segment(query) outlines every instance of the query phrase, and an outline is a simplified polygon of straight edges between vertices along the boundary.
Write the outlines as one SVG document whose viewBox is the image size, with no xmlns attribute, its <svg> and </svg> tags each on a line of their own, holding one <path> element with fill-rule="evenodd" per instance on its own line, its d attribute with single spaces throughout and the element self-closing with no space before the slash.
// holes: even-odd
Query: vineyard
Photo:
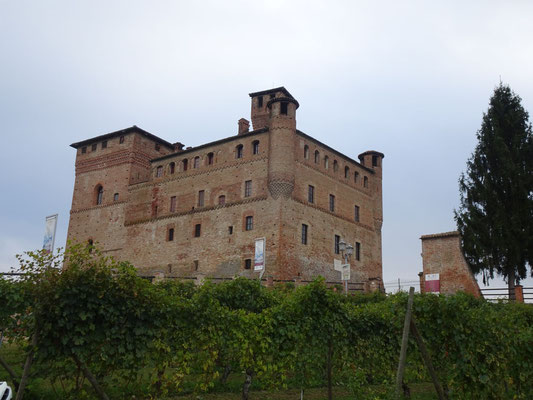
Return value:
<svg viewBox="0 0 533 400">
<path fill-rule="evenodd" d="M 354 399 L 386 399 L 391 397 L 397 367 L 408 294 L 385 295 L 380 293 L 345 296 L 329 287 L 320 278 L 304 287 L 285 284 L 266 289 L 256 281 L 239 278 L 214 285 L 208 281 L 201 286 L 177 281 L 165 281 L 154 284 L 138 277 L 133 266 L 104 256 L 97 249 L 73 246 L 64 254 L 56 256 L 30 252 L 19 258 L 23 278 L 15 280 L 0 279 L 0 330 L 4 338 L 0 351 L 0 377 L 24 393 L 24 398 L 87 399 L 179 398 L 183 396 L 200 396 L 234 387 L 233 398 L 253 399 L 258 390 L 273 392 L 288 388 L 304 398 L 316 388 L 325 388 L 330 398 L 340 389 Z M 462 294 L 451 296 L 415 295 L 412 313 L 449 399 L 533 399 L 533 306 L 513 303 L 491 303 Z M 407 353 L 405 388 L 430 381 L 414 340 Z M 12 352 L 24 355 L 14 366 Z M 39 392 L 44 386 L 50 394 L 47 398 Z"/>
</svg>

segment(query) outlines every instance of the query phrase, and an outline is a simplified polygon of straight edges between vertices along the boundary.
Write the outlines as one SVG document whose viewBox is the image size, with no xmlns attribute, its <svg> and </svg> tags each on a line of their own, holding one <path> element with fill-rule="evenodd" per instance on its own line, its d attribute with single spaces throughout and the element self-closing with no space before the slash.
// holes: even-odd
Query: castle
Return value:
<svg viewBox="0 0 533 400">
<path fill-rule="evenodd" d="M 341 259 L 341 241 L 353 245 L 350 282 L 380 282 L 382 278 L 382 152 L 364 151 L 357 161 L 331 148 L 296 128 L 296 112 L 300 103 L 283 87 L 250 94 L 252 131 L 247 120 L 238 120 L 238 135 L 186 149 L 181 143 L 170 143 L 136 126 L 71 144 L 76 150 L 76 174 L 68 233 L 68 241 L 96 243 L 107 254 L 134 264 L 141 274 L 163 273 L 168 276 L 230 278 L 235 276 L 258 277 L 253 267 L 254 243 L 257 238 L 265 238 L 265 273 L 279 280 L 298 278 L 309 281 L 320 274 L 330 281 L 340 281 L 340 273 L 332 268 L 334 258 Z"/>
</svg>

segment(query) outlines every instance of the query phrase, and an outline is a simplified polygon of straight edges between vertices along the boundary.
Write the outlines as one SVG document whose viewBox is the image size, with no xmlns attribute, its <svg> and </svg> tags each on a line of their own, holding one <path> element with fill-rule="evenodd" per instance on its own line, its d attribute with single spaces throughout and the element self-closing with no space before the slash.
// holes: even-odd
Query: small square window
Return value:
<svg viewBox="0 0 533 400">
<path fill-rule="evenodd" d="M 103 149 L 107 148 L 107 141 L 103 141 L 101 145 L 102 150 Z"/>
<path fill-rule="evenodd" d="M 250 180 L 246 181 L 245 182 L 245 188 L 244 197 L 250 197 L 252 193 L 252 181 Z"/>
<path fill-rule="evenodd" d="M 176 206 L 177 202 L 176 200 L 176 196 L 172 196 L 170 199 L 170 212 L 175 212 L 176 210 Z"/>
<path fill-rule="evenodd" d="M 358 261 L 360 261 L 361 257 L 361 244 L 358 242 L 356 242 L 355 251 L 355 259 Z"/>
<path fill-rule="evenodd" d="M 360 211 L 359 206 L 355 205 L 354 208 L 354 218 L 355 222 L 359 222 L 360 220 Z"/>
<path fill-rule="evenodd" d="M 308 187 L 308 202 L 310 203 L 314 203 L 314 186 L 310 185 Z"/>
<path fill-rule="evenodd" d="M 159 151 L 160 149 L 160 145 L 156 143 L 154 147 L 156 151 Z"/>
<path fill-rule="evenodd" d="M 115 202 L 119 200 L 119 193 L 115 193 L 113 199 Z"/>
<path fill-rule="evenodd" d="M 288 103 L 286 102 L 281 102 L 280 109 L 280 114 L 283 115 L 287 115 L 288 113 Z"/>
<path fill-rule="evenodd" d="M 169 228 L 168 231 L 168 236 L 167 240 L 169 241 L 173 241 L 174 237 L 174 228 Z"/>
<path fill-rule="evenodd" d="M 263 96 L 259 96 L 258 99 L 258 108 L 264 107 L 263 106 Z"/>
<path fill-rule="evenodd" d="M 329 196 L 329 210 L 330 212 L 334 212 L 335 210 L 335 196 L 331 194 Z"/>
<path fill-rule="evenodd" d="M 302 224 L 302 229 L 301 242 L 302 244 L 307 245 L 308 227 L 308 225 L 304 224 Z"/>
<path fill-rule="evenodd" d="M 124 136 L 120 136 L 119 140 L 119 144 L 123 144 L 125 139 L 125 138 Z"/>
<path fill-rule="evenodd" d="M 161 177 L 163 174 L 163 168 L 162 166 L 158 166 L 156 170 L 156 177 Z"/>
<path fill-rule="evenodd" d="M 233 226 L 229 226 L 228 229 L 229 236 L 230 235 L 234 234 L 233 233 Z"/>
<path fill-rule="evenodd" d="M 246 217 L 246 221 L 245 230 L 248 231 L 253 230 L 253 216 L 248 216 Z"/>
<path fill-rule="evenodd" d="M 340 237 L 339 235 L 335 235 L 334 238 L 334 250 L 335 254 L 340 254 Z"/>
<path fill-rule="evenodd" d="M 92 151 L 96 151 L 97 149 L 97 144 L 96 143 L 92 145 L 91 148 Z"/>
<path fill-rule="evenodd" d="M 200 207 L 202 207 L 204 206 L 204 202 L 205 192 L 206 191 L 202 190 L 198 192 L 198 201 L 197 205 Z"/>
<path fill-rule="evenodd" d="M 199 267 L 199 260 L 194 260 L 194 261 L 193 265 L 194 271 L 198 271 Z"/>
<path fill-rule="evenodd" d="M 245 259 L 245 263 L 244 268 L 247 269 L 251 269 L 251 259 Z"/>
<path fill-rule="evenodd" d="M 200 237 L 201 233 L 201 224 L 196 224 L 195 226 L 194 237 Z"/>
<path fill-rule="evenodd" d="M 221 205 L 225 205 L 226 201 L 226 196 L 224 195 L 220 195 L 218 199 L 218 204 Z"/>
<path fill-rule="evenodd" d="M 82 154 L 86 154 L 87 149 L 88 148 L 84 146 L 83 148 L 82 146 L 81 152 Z"/>
</svg>

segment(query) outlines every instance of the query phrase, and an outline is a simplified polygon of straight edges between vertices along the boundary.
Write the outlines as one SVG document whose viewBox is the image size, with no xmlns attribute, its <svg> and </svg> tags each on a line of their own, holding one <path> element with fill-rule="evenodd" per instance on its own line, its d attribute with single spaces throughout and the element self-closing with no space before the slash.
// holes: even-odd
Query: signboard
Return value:
<svg viewBox="0 0 533 400">
<path fill-rule="evenodd" d="M 346 281 L 350 280 L 350 264 L 343 264 L 342 267 L 341 275 L 341 279 L 342 281 Z"/>
<path fill-rule="evenodd" d="M 440 292 L 440 278 L 439 274 L 427 274 L 425 275 L 424 284 L 424 288 L 426 293 L 434 293 L 439 294 Z"/>
<path fill-rule="evenodd" d="M 337 259 L 334 259 L 334 270 L 341 272 L 342 272 L 343 268 L 342 267 L 342 261 Z"/>
<path fill-rule="evenodd" d="M 255 239 L 255 246 L 254 267 L 254 271 L 263 271 L 265 268 L 265 238 Z"/>
<path fill-rule="evenodd" d="M 43 243 L 43 249 L 48 253 L 52 253 L 54 248 L 55 237 L 57 222 L 58 214 L 53 215 L 47 216 L 45 224 L 45 231 Z"/>
</svg>

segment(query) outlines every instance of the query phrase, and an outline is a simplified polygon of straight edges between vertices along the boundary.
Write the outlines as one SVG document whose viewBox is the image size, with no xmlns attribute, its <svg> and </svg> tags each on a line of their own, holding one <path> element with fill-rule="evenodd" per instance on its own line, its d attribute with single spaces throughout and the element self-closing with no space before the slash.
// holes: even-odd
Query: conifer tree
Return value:
<svg viewBox="0 0 533 400">
<path fill-rule="evenodd" d="M 474 273 L 482 273 L 484 284 L 494 278 L 494 274 L 503 276 L 508 285 L 510 298 L 514 298 L 514 286 L 527 276 L 528 267 L 532 274 L 533 258 L 533 136 L 528 114 L 521 104 L 521 98 L 506 85 L 500 83 L 490 100 L 488 111 L 484 114 L 481 127 L 477 134 L 478 143 L 471 157 L 467 162 L 467 171 L 459 178 L 460 198 L 460 207 L 455 212 L 455 219 L 462 237 L 463 251 Z"/>
</svg>

